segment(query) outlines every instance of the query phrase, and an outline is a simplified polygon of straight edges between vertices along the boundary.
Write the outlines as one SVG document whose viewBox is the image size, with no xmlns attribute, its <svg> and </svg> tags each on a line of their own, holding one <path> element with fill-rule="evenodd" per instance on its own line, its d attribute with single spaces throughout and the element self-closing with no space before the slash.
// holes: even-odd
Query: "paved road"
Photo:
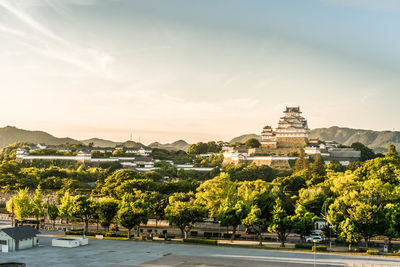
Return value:
<svg viewBox="0 0 400 267">
<path fill-rule="evenodd" d="M 63 267 L 72 266 L 185 266 L 220 266 L 313 266 L 313 253 L 291 252 L 271 250 L 236 248 L 205 246 L 200 245 L 170 244 L 155 242 L 148 242 L 113 240 L 98 240 L 90 239 L 88 246 L 76 248 L 56 248 L 50 246 L 52 237 L 41 237 L 40 238 L 41 247 L 10 253 L 0 253 L 0 262 L 15 261 L 25 262 L 28 267 L 45 266 Z M 346 255 L 327 254 L 317 254 L 316 261 L 318 266 L 344 266 L 344 264 L 364 264 L 364 266 L 400 266 L 400 258 L 394 257 L 369 257 Z"/>
</svg>

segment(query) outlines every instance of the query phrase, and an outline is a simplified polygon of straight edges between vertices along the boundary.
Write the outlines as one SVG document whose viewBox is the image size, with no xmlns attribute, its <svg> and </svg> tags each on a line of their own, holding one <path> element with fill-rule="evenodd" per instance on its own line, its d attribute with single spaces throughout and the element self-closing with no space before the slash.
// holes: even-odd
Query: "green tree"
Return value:
<svg viewBox="0 0 400 267">
<path fill-rule="evenodd" d="M 203 183 L 197 188 L 196 199 L 196 204 L 203 206 L 209 211 L 209 217 L 216 217 L 221 204 L 228 193 L 229 189 L 232 187 L 233 183 L 230 179 L 229 175 L 225 173 L 221 173 L 220 175 Z"/>
<path fill-rule="evenodd" d="M 69 217 L 72 216 L 72 207 L 73 201 L 71 196 L 70 195 L 69 191 L 66 191 L 64 195 L 61 199 L 61 203 L 59 209 L 59 215 L 62 217 L 66 217 L 66 221 L 68 225 L 69 219 Z"/>
<path fill-rule="evenodd" d="M 348 210 L 350 216 L 350 220 L 354 223 L 360 234 L 364 239 L 368 249 L 369 240 L 374 236 L 379 233 L 380 228 L 383 224 L 381 218 L 383 217 L 380 208 L 376 205 L 372 205 L 369 203 L 355 203 L 352 208 Z"/>
<path fill-rule="evenodd" d="M 32 212 L 37 224 L 37 229 L 39 229 L 40 219 L 44 214 L 44 204 L 41 189 L 39 185 L 35 191 L 35 194 L 32 200 L 32 204 L 31 202 L 32 208 Z"/>
<path fill-rule="evenodd" d="M 128 239 L 130 239 L 130 235 L 132 228 L 137 227 L 138 229 L 137 233 L 139 236 L 139 227 L 141 223 L 147 223 L 147 210 L 146 210 L 139 204 L 134 202 L 128 201 L 122 202 L 121 207 L 117 214 L 118 220 L 120 224 L 128 230 Z"/>
<path fill-rule="evenodd" d="M 388 151 L 385 156 L 385 157 L 390 158 L 397 158 L 399 157 L 395 145 L 391 144 L 388 149 Z"/>
<path fill-rule="evenodd" d="M 326 196 L 323 189 L 319 187 L 314 187 L 312 188 L 306 188 L 300 189 L 298 203 L 305 207 L 306 210 L 311 212 L 315 214 L 320 214 L 322 210 L 322 208 L 326 198 Z"/>
<path fill-rule="evenodd" d="M 53 223 L 52 227 L 54 231 L 55 228 L 55 220 L 58 218 L 59 214 L 59 210 L 57 206 L 53 204 L 49 204 L 48 209 L 48 214 L 50 221 L 51 219 Z"/>
<path fill-rule="evenodd" d="M 13 197 L 14 208 L 14 212 L 17 219 L 22 223 L 28 216 L 32 211 L 32 205 L 28 195 L 28 188 L 24 188 L 26 189 L 21 189 L 19 190 L 17 195 Z"/>
<path fill-rule="evenodd" d="M 85 232 L 88 232 L 88 227 L 89 219 L 93 214 L 94 212 L 92 204 L 92 200 L 83 195 L 78 195 L 73 198 L 72 205 L 72 214 L 83 219 L 84 223 L 84 228 Z"/>
<path fill-rule="evenodd" d="M 105 231 L 109 231 L 109 228 L 115 216 L 117 215 L 119 202 L 112 198 L 103 198 L 98 201 L 98 212 L 101 225 L 103 226 Z"/>
<path fill-rule="evenodd" d="M 324 162 L 320 154 L 316 154 L 315 159 L 312 165 L 312 174 L 316 176 L 325 176 L 326 174 L 326 172 Z"/>
<path fill-rule="evenodd" d="M 293 221 L 296 229 L 302 240 L 303 240 L 304 236 L 309 235 L 314 228 L 314 223 L 318 218 L 314 213 L 310 212 L 307 211 L 305 207 L 300 204 L 298 204 L 295 211 L 295 215 L 291 217 Z"/>
<path fill-rule="evenodd" d="M 252 229 L 257 233 L 259 241 L 259 246 L 262 246 L 262 234 L 261 236 L 262 231 L 265 227 L 266 223 L 266 219 L 262 217 L 262 213 L 260 208 L 258 206 L 254 205 L 253 205 L 250 210 L 250 211 L 245 218 L 241 221 L 243 226 L 247 227 Z"/>
<path fill-rule="evenodd" d="M 165 216 L 165 209 L 168 203 L 166 196 L 157 192 L 147 192 L 143 197 L 146 203 L 147 201 L 148 205 L 148 210 L 149 216 L 154 218 L 156 221 L 156 226 L 157 228 L 158 221 L 164 218 Z"/>
<path fill-rule="evenodd" d="M 363 144 L 359 142 L 356 142 L 352 144 L 351 147 L 352 148 L 356 150 L 361 152 L 361 160 L 364 161 L 372 159 L 376 157 L 376 156 L 373 150 L 369 148 Z"/>
<path fill-rule="evenodd" d="M 248 181 L 242 182 L 238 188 L 238 196 L 243 202 L 246 207 L 245 211 L 247 212 L 246 217 L 242 220 L 242 224 L 246 227 L 251 229 L 257 234 L 259 241 L 259 245 L 262 246 L 262 237 L 261 235 L 263 231 L 266 231 L 268 221 L 270 221 L 273 207 L 274 198 L 271 193 L 272 186 L 268 183 L 264 181 L 260 180 L 254 181 Z"/>
<path fill-rule="evenodd" d="M 296 160 L 294 168 L 294 172 L 296 173 L 304 170 L 308 170 L 309 168 L 309 163 L 308 159 L 307 159 L 305 154 L 304 149 L 299 149 L 299 154 Z"/>
<path fill-rule="evenodd" d="M 245 143 L 246 147 L 249 148 L 258 148 L 262 145 L 261 144 L 256 138 L 252 138 L 248 139 Z"/>
<path fill-rule="evenodd" d="M 282 202 L 280 198 L 277 198 L 276 201 L 272 215 L 272 220 L 268 228 L 268 231 L 272 232 L 277 234 L 279 239 L 281 242 L 281 247 L 285 247 L 285 243 L 288 235 L 293 227 L 294 223 L 290 216 L 289 217 L 282 205 Z"/>
<path fill-rule="evenodd" d="M 206 210 L 202 207 L 194 203 L 193 198 L 188 201 L 175 200 L 172 198 L 170 198 L 168 206 L 165 209 L 165 214 L 170 223 L 176 226 L 180 229 L 184 239 L 187 239 L 189 230 L 191 230 L 195 223 L 203 221 L 203 219 L 207 214 Z"/>
<path fill-rule="evenodd" d="M 137 211 L 135 210 L 130 206 L 128 206 L 121 208 L 118 212 L 118 220 L 120 224 L 128 230 L 128 239 L 130 239 L 130 237 L 131 229 L 140 223 L 140 217 L 139 219 L 136 215 Z"/>
<path fill-rule="evenodd" d="M 359 232 L 356 226 L 353 221 L 352 221 L 348 218 L 345 219 L 345 220 L 340 223 L 340 235 L 344 240 L 345 242 L 349 244 L 349 251 L 352 251 L 352 245 L 357 243 L 360 241 L 361 237 Z"/>
<path fill-rule="evenodd" d="M 392 239 L 400 237 L 400 208 L 399 206 L 392 203 L 388 203 L 384 208 L 385 224 L 385 230 L 384 234 L 388 237 L 389 244 L 389 248 L 392 249 Z"/>
</svg>

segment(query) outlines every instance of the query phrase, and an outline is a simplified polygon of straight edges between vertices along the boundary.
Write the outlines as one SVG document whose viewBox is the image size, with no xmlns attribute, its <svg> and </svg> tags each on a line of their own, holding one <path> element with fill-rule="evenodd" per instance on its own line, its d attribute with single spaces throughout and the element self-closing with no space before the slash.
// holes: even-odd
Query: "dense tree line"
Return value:
<svg viewBox="0 0 400 267">
<path fill-rule="evenodd" d="M 207 217 L 215 218 L 219 223 L 232 229 L 234 238 L 239 225 L 253 229 L 262 244 L 262 232 L 268 231 L 276 234 L 284 247 L 288 234 L 295 231 L 302 237 L 311 232 L 318 217 L 325 218 L 332 230 L 339 240 L 348 244 L 350 249 L 363 239 L 367 247 L 370 240 L 377 235 L 386 237 L 388 242 L 400 236 L 400 159 L 395 147 L 391 145 L 386 155 L 344 167 L 338 161 L 325 164 L 320 154 L 310 159 L 300 150 L 291 175 L 278 176 L 277 171 L 267 166 L 243 165 L 225 166 L 222 172 L 217 171 L 210 177 L 193 178 L 191 174 L 174 168 L 166 162 L 161 163 L 159 172 L 141 173 L 129 170 L 109 171 L 105 169 L 82 168 L 78 170 L 72 170 L 55 167 L 41 169 L 37 168 L 22 168 L 16 162 L 4 160 L 0 167 L 0 184 L 3 190 L 18 190 L 18 194 L 7 203 L 7 209 L 20 220 L 28 216 L 41 217 L 45 209 L 41 190 L 45 189 L 53 178 L 84 182 L 96 180 L 96 187 L 89 193 L 81 195 L 66 187 L 58 202 L 49 204 L 48 213 L 51 218 L 63 217 L 67 220 L 72 217 L 82 218 L 87 229 L 89 221 L 98 221 L 108 232 L 112 224 L 121 225 L 130 231 L 135 228 L 136 230 L 150 218 L 169 220 L 171 224 L 179 228 L 185 238 L 196 223 Z M 13 185 L 6 181 L 13 181 Z"/>
</svg>

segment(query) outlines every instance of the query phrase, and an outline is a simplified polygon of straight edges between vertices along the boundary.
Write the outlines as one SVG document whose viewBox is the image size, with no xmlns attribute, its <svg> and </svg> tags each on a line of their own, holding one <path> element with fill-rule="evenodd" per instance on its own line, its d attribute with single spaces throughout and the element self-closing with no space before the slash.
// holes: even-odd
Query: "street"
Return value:
<svg viewBox="0 0 400 267">
<path fill-rule="evenodd" d="M 141 241 L 109 240 L 103 240 L 89 239 L 89 245 L 75 248 L 58 248 L 50 246 L 52 237 L 40 235 L 40 247 L 16 252 L 1 254 L 0 262 L 18 261 L 26 263 L 28 267 L 51 266 L 57 267 L 78 266 L 196 266 L 314 266 L 314 253 L 240 248 L 207 246 L 201 245 L 191 245 L 159 242 Z M 396 257 L 362 256 L 326 253 L 316 253 L 316 266 L 350 266 L 356 264 L 367 266 L 400 266 L 400 258 Z"/>
</svg>

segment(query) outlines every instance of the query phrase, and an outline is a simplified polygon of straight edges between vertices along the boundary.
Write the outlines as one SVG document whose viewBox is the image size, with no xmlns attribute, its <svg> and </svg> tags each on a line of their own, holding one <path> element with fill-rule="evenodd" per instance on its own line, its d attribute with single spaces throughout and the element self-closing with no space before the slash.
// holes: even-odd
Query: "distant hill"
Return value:
<svg viewBox="0 0 400 267">
<path fill-rule="evenodd" d="M 0 148 L 19 142 L 38 143 L 44 143 L 50 145 L 55 145 L 67 143 L 74 144 L 86 144 L 93 142 L 94 146 L 111 147 L 121 144 L 127 147 L 134 148 L 138 148 L 142 147 L 147 148 L 161 148 L 169 150 L 182 150 L 187 151 L 189 144 L 183 140 L 179 140 L 173 143 L 163 144 L 156 142 L 146 146 L 141 143 L 132 141 L 128 141 L 121 143 L 97 138 L 93 138 L 81 141 L 66 137 L 64 138 L 59 138 L 42 131 L 32 131 L 20 129 L 12 126 L 7 126 L 0 129 Z M 322 140 L 333 140 L 345 145 L 350 145 L 355 142 L 360 142 L 368 146 L 376 152 L 386 152 L 389 144 L 393 144 L 400 149 L 400 131 L 377 131 L 356 129 L 333 126 L 329 128 L 319 128 L 311 130 L 310 134 L 310 138 L 318 138 Z M 254 134 L 247 134 L 233 138 L 229 143 L 244 142 L 250 138 L 255 138 L 260 139 L 260 135 Z"/>
<path fill-rule="evenodd" d="M 43 143 L 51 145 L 64 144 L 64 143 L 77 144 L 81 144 L 81 142 L 67 137 L 65 138 L 58 138 L 51 135 L 45 132 L 41 131 L 32 131 L 20 129 L 12 126 L 7 126 L 0 129 L 0 148 L 7 146 L 14 143 L 21 142 L 35 143 L 35 144 L 39 143 Z"/>
<path fill-rule="evenodd" d="M 150 148 L 149 146 L 145 146 L 144 144 L 138 142 L 132 141 L 127 141 L 120 144 L 123 145 L 125 147 L 129 148 L 138 149 L 142 147 L 145 148 Z"/>
<path fill-rule="evenodd" d="M 310 138 L 318 138 L 321 140 L 326 141 L 333 140 L 339 143 L 346 145 L 350 145 L 356 142 L 360 142 L 366 145 L 372 149 L 376 152 L 382 153 L 386 152 L 390 144 L 394 144 L 400 151 L 400 132 L 396 131 L 379 131 L 356 129 L 333 126 L 329 128 L 317 128 L 310 131 Z M 239 142 L 244 143 L 247 139 L 251 138 L 255 138 L 260 139 L 260 135 L 254 134 L 246 134 L 234 138 L 229 142 L 232 144 Z"/>
<path fill-rule="evenodd" d="M 243 143 L 245 143 L 248 139 L 253 138 L 257 138 L 255 139 L 261 140 L 261 136 L 256 134 L 247 134 L 243 135 L 236 137 L 229 141 L 230 144 L 234 144 L 238 142 Z"/>
<path fill-rule="evenodd" d="M 319 138 L 324 141 L 329 140 L 333 140 L 345 145 L 350 145 L 355 142 L 360 142 L 366 145 L 375 151 L 383 153 L 387 151 L 389 145 L 394 144 L 398 148 L 400 148 L 400 132 L 396 131 L 376 131 L 359 129 L 345 128 L 335 126 L 328 128 L 319 128 L 312 130 L 310 134 L 310 138 Z"/>
<path fill-rule="evenodd" d="M 159 148 L 169 150 L 180 150 L 187 151 L 187 149 L 189 146 L 189 145 L 186 141 L 182 140 L 179 140 L 172 143 L 162 144 L 158 142 L 151 143 L 149 146 L 152 148 Z"/>
<path fill-rule="evenodd" d="M 79 141 L 86 145 L 90 144 L 88 143 L 93 143 L 94 145 L 94 147 L 115 147 L 117 145 L 122 144 L 119 142 L 114 142 L 114 141 L 97 138 L 90 138 L 92 139 L 81 140 Z"/>
</svg>

